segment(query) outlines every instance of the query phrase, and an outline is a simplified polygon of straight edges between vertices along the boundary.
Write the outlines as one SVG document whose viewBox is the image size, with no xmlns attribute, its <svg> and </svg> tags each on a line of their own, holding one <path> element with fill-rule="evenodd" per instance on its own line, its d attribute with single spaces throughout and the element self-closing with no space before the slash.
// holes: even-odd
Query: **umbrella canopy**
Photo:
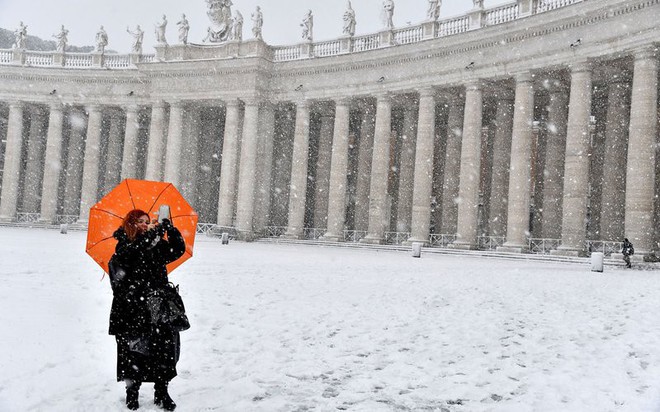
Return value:
<svg viewBox="0 0 660 412">
<path fill-rule="evenodd" d="M 170 220 L 181 233 L 186 242 L 186 251 L 183 256 L 166 266 L 169 273 L 192 256 L 198 218 L 197 214 L 178 191 L 171 183 L 129 179 L 125 179 L 90 209 L 86 252 L 108 273 L 108 262 L 114 253 L 117 242 L 112 235 L 120 226 L 127 213 L 134 209 L 141 209 L 148 213 L 151 219 L 155 218 L 160 205 L 169 205 L 171 212 Z"/>
</svg>

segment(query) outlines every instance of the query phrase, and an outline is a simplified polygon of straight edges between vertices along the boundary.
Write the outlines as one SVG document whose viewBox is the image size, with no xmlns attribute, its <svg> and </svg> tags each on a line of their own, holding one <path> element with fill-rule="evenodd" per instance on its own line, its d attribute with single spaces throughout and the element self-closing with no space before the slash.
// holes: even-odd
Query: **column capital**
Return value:
<svg viewBox="0 0 660 412">
<path fill-rule="evenodd" d="M 592 71 L 593 67 L 592 63 L 588 60 L 584 60 L 580 61 L 577 61 L 570 64 L 569 63 L 569 67 L 571 71 L 571 73 L 590 72 Z"/>
<path fill-rule="evenodd" d="M 94 103 L 92 104 L 88 104 L 84 106 L 85 111 L 89 114 L 93 112 L 99 112 L 102 110 L 102 106 L 103 105 Z"/>
<path fill-rule="evenodd" d="M 8 104 L 10 108 L 19 109 L 23 109 L 26 105 L 25 101 L 15 100 L 14 101 L 10 101 Z"/>
<path fill-rule="evenodd" d="M 532 73 L 528 71 L 523 71 L 525 72 L 521 72 L 515 73 L 513 75 L 514 80 L 515 79 L 516 83 L 522 83 L 526 82 L 530 83 L 534 81 Z"/>
<path fill-rule="evenodd" d="M 182 100 L 173 100 L 167 102 L 172 110 L 172 108 L 182 108 L 184 104 Z"/>
<path fill-rule="evenodd" d="M 482 80 L 478 79 L 479 80 L 472 80 L 465 83 L 464 86 L 466 91 L 471 90 L 469 91 L 473 91 L 482 90 L 484 87 L 484 83 Z"/>
<path fill-rule="evenodd" d="M 656 47 L 652 45 L 646 45 L 633 49 L 632 53 L 636 61 L 641 60 L 655 60 L 658 56 L 658 52 Z"/>
<path fill-rule="evenodd" d="M 375 96 L 377 100 L 377 102 L 386 101 L 391 102 L 391 101 L 393 97 L 394 96 L 392 92 L 388 91 L 382 91 L 384 92 L 379 92 L 375 94 Z"/>
<path fill-rule="evenodd" d="M 311 108 L 312 102 L 311 100 L 305 99 L 300 99 L 302 100 L 297 100 L 295 101 L 296 109 L 305 109 L 309 110 Z"/>
<path fill-rule="evenodd" d="M 58 100 L 59 101 L 56 101 L 50 102 L 49 107 L 51 111 L 62 111 L 64 108 L 64 104 Z"/>
<path fill-rule="evenodd" d="M 158 100 L 151 103 L 151 105 L 152 109 L 156 108 L 161 109 L 165 109 L 166 105 L 166 102 L 163 100 Z"/>
<path fill-rule="evenodd" d="M 128 113 L 137 113 L 139 110 L 139 106 L 136 104 L 132 103 L 123 106 L 124 111 Z"/>
<path fill-rule="evenodd" d="M 341 97 L 336 99 L 335 98 L 335 102 L 336 106 L 349 106 L 351 103 L 352 102 L 352 98 L 350 97 Z"/>
<path fill-rule="evenodd" d="M 247 97 L 239 99 L 247 106 L 258 106 L 262 103 L 263 99 L 259 97 L 251 96 L 252 97 Z"/>
<path fill-rule="evenodd" d="M 434 87 L 430 86 L 428 87 L 424 87 L 417 89 L 419 96 L 420 100 L 422 98 L 426 98 L 430 97 L 431 98 L 435 98 L 436 96 L 436 91 Z"/>
</svg>

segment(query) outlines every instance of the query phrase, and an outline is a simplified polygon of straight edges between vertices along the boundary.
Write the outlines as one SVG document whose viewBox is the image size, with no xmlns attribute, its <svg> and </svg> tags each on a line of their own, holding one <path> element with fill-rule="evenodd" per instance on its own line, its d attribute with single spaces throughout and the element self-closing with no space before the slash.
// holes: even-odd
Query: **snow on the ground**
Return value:
<svg viewBox="0 0 660 412">
<path fill-rule="evenodd" d="M 585 265 L 518 261 L 425 254 L 418 260 L 403 252 L 235 242 L 224 246 L 217 240 L 200 237 L 193 257 L 171 276 L 179 284 L 193 327 L 182 334 L 182 357 L 170 390 L 181 411 L 660 411 L 660 273 L 606 268 L 605 274 L 594 273 Z M 124 387 L 115 380 L 115 341 L 106 333 L 112 292 L 99 267 L 84 253 L 85 233 L 9 228 L 0 228 L 0 325 L 0 411 L 124 411 Z M 141 410 L 154 411 L 152 385 L 144 384 L 140 394 Z"/>
</svg>

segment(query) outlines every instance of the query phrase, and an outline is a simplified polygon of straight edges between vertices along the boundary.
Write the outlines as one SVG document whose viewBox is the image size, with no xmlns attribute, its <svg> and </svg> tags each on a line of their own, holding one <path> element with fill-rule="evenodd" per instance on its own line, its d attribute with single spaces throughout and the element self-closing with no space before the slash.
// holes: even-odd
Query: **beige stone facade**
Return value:
<svg viewBox="0 0 660 412">
<path fill-rule="evenodd" d="M 9 222 L 38 221 L 47 223 L 86 222 L 90 206 L 124 177 L 171 181 L 178 186 L 198 211 L 202 222 L 229 228 L 245 238 L 280 235 L 291 238 L 372 243 L 424 242 L 432 246 L 524 252 L 551 251 L 558 254 L 584 254 L 596 248 L 613 248 L 627 236 L 641 256 L 658 252 L 660 218 L 658 145 L 658 61 L 660 0 L 522 0 L 492 9 L 474 10 L 467 15 L 371 35 L 275 48 L 255 39 L 212 45 L 183 44 L 157 47 L 155 55 L 108 55 L 0 50 L 1 221 Z"/>
</svg>

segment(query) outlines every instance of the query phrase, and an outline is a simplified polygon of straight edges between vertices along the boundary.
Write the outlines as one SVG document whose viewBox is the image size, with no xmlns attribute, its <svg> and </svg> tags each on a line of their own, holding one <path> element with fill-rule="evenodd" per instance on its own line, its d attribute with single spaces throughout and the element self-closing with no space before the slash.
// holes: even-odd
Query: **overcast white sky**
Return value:
<svg viewBox="0 0 660 412">
<path fill-rule="evenodd" d="M 155 42 L 154 27 L 164 13 L 168 19 L 167 39 L 171 43 L 177 43 L 177 23 L 182 13 L 186 14 L 191 25 L 189 42 L 201 43 L 210 22 L 206 14 L 207 5 L 205 0 L 0 0 L 0 27 L 14 30 L 22 20 L 28 27 L 28 33 L 49 40 L 63 23 L 69 31 L 69 44 L 80 46 L 94 44 L 94 37 L 100 25 L 104 25 L 109 37 L 109 48 L 125 54 L 131 50 L 132 37 L 125 31 L 128 25 L 132 30 L 139 23 L 145 32 L 144 53 L 152 53 Z M 314 40 L 324 40 L 339 37 L 341 33 L 343 12 L 346 8 L 347 0 L 233 0 L 232 11 L 239 10 L 244 16 L 244 39 L 250 38 L 252 25 L 250 17 L 256 6 L 260 4 L 264 17 L 263 37 L 266 42 L 273 45 L 298 43 L 301 35 L 300 23 L 307 9 L 312 9 L 315 18 Z M 352 0 L 357 20 L 357 34 L 365 34 L 378 31 L 382 28 L 381 17 L 382 0 Z M 424 20 L 426 15 L 427 0 L 395 0 L 396 5 L 394 20 L 396 27 L 404 27 L 409 23 L 416 24 Z M 444 0 L 441 12 L 441 18 L 462 14 L 473 7 L 472 0 Z M 488 7 L 511 2 L 516 0 L 486 0 L 484 6 Z"/>
</svg>

